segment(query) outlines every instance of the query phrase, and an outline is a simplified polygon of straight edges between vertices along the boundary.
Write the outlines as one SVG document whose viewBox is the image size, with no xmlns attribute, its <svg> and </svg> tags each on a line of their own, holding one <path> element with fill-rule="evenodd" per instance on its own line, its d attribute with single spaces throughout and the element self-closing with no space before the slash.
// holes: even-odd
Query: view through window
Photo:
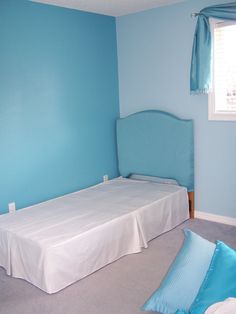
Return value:
<svg viewBox="0 0 236 314">
<path fill-rule="evenodd" d="M 212 91 L 209 95 L 209 119 L 214 120 L 236 120 L 236 23 L 229 22 L 225 22 L 213 20 L 212 23 L 213 45 L 213 87 Z"/>
</svg>

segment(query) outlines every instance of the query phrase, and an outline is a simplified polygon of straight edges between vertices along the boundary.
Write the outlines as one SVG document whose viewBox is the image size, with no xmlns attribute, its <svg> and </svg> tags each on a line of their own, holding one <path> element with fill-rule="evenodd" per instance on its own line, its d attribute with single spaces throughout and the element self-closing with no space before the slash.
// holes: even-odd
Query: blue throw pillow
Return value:
<svg viewBox="0 0 236 314">
<path fill-rule="evenodd" d="M 143 306 L 142 309 L 146 311 L 156 311 L 165 314 L 174 314 L 178 309 L 189 310 L 189 309 L 197 294 L 210 264 L 216 245 L 206 240 L 189 230 L 184 230 L 185 236 L 184 244 L 181 249 L 170 268 L 166 276 L 160 286 L 146 302 Z"/>
<path fill-rule="evenodd" d="M 200 314 L 204 313 L 207 308 L 214 303 L 222 301 L 229 297 L 236 297 L 236 251 L 229 247 L 221 241 L 217 241 L 217 243 L 213 257 L 205 278 L 202 284 L 198 294 L 195 300 L 190 309 L 190 314 Z"/>
</svg>

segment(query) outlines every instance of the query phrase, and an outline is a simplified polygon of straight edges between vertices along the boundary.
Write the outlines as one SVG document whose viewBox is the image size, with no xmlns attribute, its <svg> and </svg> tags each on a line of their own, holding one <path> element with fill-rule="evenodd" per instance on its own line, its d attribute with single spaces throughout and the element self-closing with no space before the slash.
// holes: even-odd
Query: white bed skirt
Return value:
<svg viewBox="0 0 236 314">
<path fill-rule="evenodd" d="M 164 232 L 168 231 L 189 218 L 187 190 L 182 187 L 124 179 L 118 178 L 96 186 L 18 211 L 14 214 L 8 214 L 0 216 L 0 265 L 6 269 L 8 275 L 26 280 L 48 293 L 54 293 L 127 254 L 140 252 L 143 247 L 147 247 L 149 241 Z"/>
</svg>

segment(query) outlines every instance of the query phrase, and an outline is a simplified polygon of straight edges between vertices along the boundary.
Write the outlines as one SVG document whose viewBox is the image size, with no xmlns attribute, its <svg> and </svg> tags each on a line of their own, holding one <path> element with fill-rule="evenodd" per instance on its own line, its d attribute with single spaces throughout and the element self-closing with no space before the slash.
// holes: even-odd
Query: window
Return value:
<svg viewBox="0 0 236 314">
<path fill-rule="evenodd" d="M 209 94 L 209 120 L 236 120 L 236 39 L 236 23 L 221 21 L 213 19 L 211 20 L 213 47 L 213 83 L 212 90 Z"/>
</svg>

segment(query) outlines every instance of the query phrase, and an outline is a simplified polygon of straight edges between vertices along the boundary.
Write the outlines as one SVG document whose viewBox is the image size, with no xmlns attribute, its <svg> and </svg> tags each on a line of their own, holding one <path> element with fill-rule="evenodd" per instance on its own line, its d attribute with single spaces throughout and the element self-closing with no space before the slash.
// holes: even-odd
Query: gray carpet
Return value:
<svg viewBox="0 0 236 314">
<path fill-rule="evenodd" d="M 127 256 L 109 265 L 80 281 L 53 295 L 48 295 L 42 291 L 23 280 L 11 278 L 6 275 L 4 270 L 0 267 L 0 314 L 111 314 L 135 314 L 142 313 L 139 308 L 158 286 L 160 282 L 181 246 L 183 239 L 182 228 L 188 228 L 213 242 L 218 239 L 225 241 L 229 245 L 236 248 L 236 227 L 233 227 L 197 219 L 193 220 L 187 221 L 171 231 L 155 239 L 149 243 L 148 249 L 144 249 L 142 253 Z"/>
</svg>

